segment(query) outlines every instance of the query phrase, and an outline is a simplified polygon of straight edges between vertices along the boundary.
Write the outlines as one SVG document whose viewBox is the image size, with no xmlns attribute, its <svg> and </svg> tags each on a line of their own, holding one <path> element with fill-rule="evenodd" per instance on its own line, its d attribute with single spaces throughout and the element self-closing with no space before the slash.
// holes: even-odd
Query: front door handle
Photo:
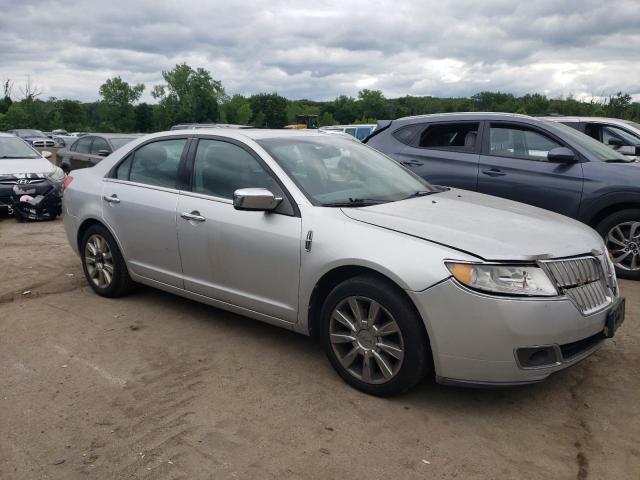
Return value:
<svg viewBox="0 0 640 480">
<path fill-rule="evenodd" d="M 499 169 L 493 168 L 491 169 L 482 171 L 483 174 L 494 177 L 504 176 L 507 174 L 506 173 Z"/>
<path fill-rule="evenodd" d="M 186 220 L 198 222 L 203 222 L 207 219 L 205 217 L 201 215 L 198 211 L 195 210 L 189 213 L 187 212 L 182 212 L 180 216 L 184 219 Z"/>
<path fill-rule="evenodd" d="M 116 194 L 114 194 L 110 196 L 103 196 L 103 200 L 111 204 L 118 204 L 120 203 L 120 199 L 118 198 Z"/>
<path fill-rule="evenodd" d="M 423 163 L 418 161 L 412 160 L 408 160 L 406 161 L 402 161 L 400 162 L 406 166 L 422 166 L 423 164 Z"/>
</svg>

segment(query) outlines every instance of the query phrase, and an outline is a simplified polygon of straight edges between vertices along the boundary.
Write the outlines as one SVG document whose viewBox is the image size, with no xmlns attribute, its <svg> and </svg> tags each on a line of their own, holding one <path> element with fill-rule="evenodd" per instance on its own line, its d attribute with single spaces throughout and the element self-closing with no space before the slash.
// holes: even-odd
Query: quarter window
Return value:
<svg viewBox="0 0 640 480">
<path fill-rule="evenodd" d="M 612 139 L 617 139 L 623 142 L 623 145 L 635 145 L 640 143 L 640 137 L 637 137 L 626 131 L 620 128 L 609 125 L 602 127 L 602 143 L 609 145 L 609 141 Z"/>
<path fill-rule="evenodd" d="M 361 141 L 365 139 L 371 132 L 371 127 L 359 127 L 357 130 L 356 134 L 356 138 Z"/>
<path fill-rule="evenodd" d="M 519 158 L 524 159 L 542 161 L 546 161 L 549 150 L 563 146 L 543 134 L 525 128 L 505 127 L 491 126 L 490 133 L 490 146 L 489 144 L 490 155 Z"/>
<path fill-rule="evenodd" d="M 271 176 L 249 152 L 234 144 L 217 140 L 201 139 L 198 144 L 194 165 L 193 182 L 193 191 L 199 193 L 228 199 L 232 199 L 235 191 L 242 188 L 265 188 L 276 194 L 281 194 L 280 188 Z"/>
<path fill-rule="evenodd" d="M 135 151 L 133 158 L 129 176 L 129 181 L 168 188 L 176 188 L 177 175 L 181 157 L 187 140 L 185 139 L 170 139 L 146 144 Z"/>
<path fill-rule="evenodd" d="M 78 153 L 89 153 L 91 143 L 94 137 L 90 136 L 85 136 L 76 141 L 74 145 L 75 147 L 74 151 Z"/>
</svg>

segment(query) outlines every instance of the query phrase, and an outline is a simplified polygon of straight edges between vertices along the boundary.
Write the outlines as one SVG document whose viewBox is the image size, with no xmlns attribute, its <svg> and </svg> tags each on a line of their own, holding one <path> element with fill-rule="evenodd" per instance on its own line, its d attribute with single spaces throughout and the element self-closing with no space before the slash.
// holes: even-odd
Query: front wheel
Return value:
<svg viewBox="0 0 640 480">
<path fill-rule="evenodd" d="M 607 217 L 598 225 L 597 230 L 604 239 L 615 266 L 617 276 L 628 279 L 640 280 L 640 209 L 630 209 L 617 212 Z"/>
<path fill-rule="evenodd" d="M 432 358 L 428 339 L 421 319 L 414 307 L 397 286 L 386 280 L 373 275 L 361 275 L 345 281 L 333 289 L 324 302 L 321 315 L 321 337 L 324 349 L 333 367 L 342 378 L 353 387 L 366 393 L 379 396 L 391 396 L 405 392 L 419 383 L 432 368 Z"/>
</svg>

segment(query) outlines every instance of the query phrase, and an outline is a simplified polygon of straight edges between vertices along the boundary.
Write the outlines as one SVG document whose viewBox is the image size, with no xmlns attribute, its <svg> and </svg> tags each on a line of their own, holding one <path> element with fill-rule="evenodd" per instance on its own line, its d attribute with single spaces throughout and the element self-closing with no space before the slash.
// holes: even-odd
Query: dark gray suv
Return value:
<svg viewBox="0 0 640 480">
<path fill-rule="evenodd" d="M 378 128 L 364 142 L 385 153 L 432 183 L 486 193 L 548 209 L 579 220 L 593 227 L 603 236 L 621 277 L 640 279 L 640 165 L 599 142 L 563 124 L 521 115 L 493 113 L 458 113 L 417 116 L 379 122 Z"/>
</svg>

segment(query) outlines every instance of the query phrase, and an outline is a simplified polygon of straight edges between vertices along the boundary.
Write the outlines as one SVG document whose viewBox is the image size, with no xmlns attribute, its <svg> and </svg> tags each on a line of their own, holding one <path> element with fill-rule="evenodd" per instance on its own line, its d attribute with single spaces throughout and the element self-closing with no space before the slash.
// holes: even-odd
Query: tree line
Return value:
<svg viewBox="0 0 640 480">
<path fill-rule="evenodd" d="M 100 101 L 84 102 L 57 98 L 41 99 L 41 91 L 29 81 L 15 93 L 12 80 L 5 80 L 2 85 L 4 91 L 0 99 L 0 131 L 15 128 L 34 128 L 46 131 L 61 128 L 70 131 L 127 132 L 149 132 L 165 130 L 178 123 L 229 123 L 268 128 L 281 128 L 294 122 L 298 114 L 318 114 L 320 126 L 337 124 L 374 123 L 379 119 L 391 119 L 412 115 L 467 111 L 488 111 L 530 114 L 553 114 L 587 116 L 605 116 L 640 121 L 640 103 L 634 102 L 629 94 L 619 92 L 603 100 L 580 101 L 572 97 L 553 99 L 536 93 L 520 96 L 498 92 L 480 92 L 470 97 L 452 98 L 441 98 L 429 96 L 406 96 L 398 98 L 386 98 L 381 91 L 362 89 L 356 98 L 342 95 L 331 101 L 289 100 L 276 93 L 261 93 L 249 96 L 227 94 L 221 82 L 214 79 L 209 71 L 182 63 L 162 73 L 164 83 L 153 87 L 151 94 L 157 103 L 139 102 L 146 86 L 142 84 L 131 84 L 119 77 L 109 78 L 99 89 Z"/>
</svg>

